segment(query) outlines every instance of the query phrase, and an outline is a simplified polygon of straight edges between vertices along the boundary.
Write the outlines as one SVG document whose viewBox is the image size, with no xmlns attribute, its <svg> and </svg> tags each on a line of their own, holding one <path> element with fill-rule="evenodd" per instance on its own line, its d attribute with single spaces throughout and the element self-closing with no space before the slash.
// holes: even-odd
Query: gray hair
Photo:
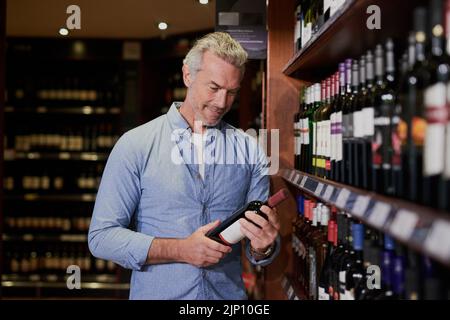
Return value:
<svg viewBox="0 0 450 320">
<path fill-rule="evenodd" d="M 195 44 L 188 53 L 183 61 L 189 68 L 191 75 L 195 76 L 196 72 L 200 70 L 203 54 L 207 50 L 241 70 L 241 75 L 243 75 L 245 70 L 245 66 L 248 56 L 247 52 L 243 49 L 241 45 L 227 33 L 223 32 L 213 32 L 215 33 L 210 33 L 197 40 Z"/>
</svg>

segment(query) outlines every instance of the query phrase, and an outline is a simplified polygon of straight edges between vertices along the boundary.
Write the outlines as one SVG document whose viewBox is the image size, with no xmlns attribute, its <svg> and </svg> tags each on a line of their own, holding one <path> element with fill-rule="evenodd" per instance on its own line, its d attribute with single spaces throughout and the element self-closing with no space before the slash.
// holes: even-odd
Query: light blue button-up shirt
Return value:
<svg viewBox="0 0 450 320">
<path fill-rule="evenodd" d="M 107 161 L 98 192 L 88 236 L 89 248 L 94 256 L 114 262 L 122 266 L 133 270 L 130 287 L 130 299 L 245 299 L 246 295 L 241 273 L 241 247 L 239 243 L 234 245 L 232 252 L 215 265 L 203 269 L 186 263 L 146 264 L 148 252 L 154 238 L 186 238 L 200 227 L 217 219 L 224 220 L 237 209 L 252 200 L 267 200 L 269 193 L 269 180 L 266 155 L 253 138 L 222 121 L 215 128 L 208 128 L 204 138 L 205 158 L 204 179 L 199 173 L 197 154 L 191 139 L 193 132 L 178 110 L 180 103 L 173 103 L 167 114 L 127 132 L 118 140 Z M 253 264 L 268 265 L 278 253 L 280 237 L 278 237 L 275 253 L 268 259 L 256 262 L 249 252 L 249 244 L 247 240 L 246 256 Z"/>
</svg>

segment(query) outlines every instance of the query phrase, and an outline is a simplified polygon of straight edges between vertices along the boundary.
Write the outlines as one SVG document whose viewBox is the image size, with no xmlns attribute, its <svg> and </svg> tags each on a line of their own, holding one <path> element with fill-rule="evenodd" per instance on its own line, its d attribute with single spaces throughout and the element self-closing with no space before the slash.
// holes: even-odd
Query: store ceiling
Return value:
<svg viewBox="0 0 450 320">
<path fill-rule="evenodd" d="M 215 1 L 210 0 L 208 5 L 200 5 L 197 0 L 38 0 L 7 0 L 7 36 L 46 37 L 61 37 L 58 32 L 61 27 L 65 27 L 66 21 L 70 14 L 65 13 L 69 5 L 78 5 L 81 10 L 81 30 L 71 30 L 68 37 L 83 38 L 148 38 L 209 29 L 214 28 L 215 16 Z M 164 31 L 159 30 L 157 26 L 160 21 L 168 22 L 169 28 Z"/>
</svg>

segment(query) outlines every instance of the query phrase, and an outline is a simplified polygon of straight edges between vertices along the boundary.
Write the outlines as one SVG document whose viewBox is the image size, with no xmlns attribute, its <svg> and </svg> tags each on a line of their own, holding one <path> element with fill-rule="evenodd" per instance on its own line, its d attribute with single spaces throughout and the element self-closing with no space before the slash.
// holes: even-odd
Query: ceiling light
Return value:
<svg viewBox="0 0 450 320">
<path fill-rule="evenodd" d="M 204 5 L 208 4 L 209 1 L 207 0 L 199 0 L 200 5 L 201 4 L 205 4 Z"/>
<path fill-rule="evenodd" d="M 167 23 L 163 22 L 161 22 L 158 24 L 158 28 L 161 30 L 166 30 L 168 26 Z"/>
<path fill-rule="evenodd" d="M 59 34 L 63 36 L 67 36 L 69 33 L 69 31 L 65 28 L 60 28 L 59 30 Z"/>
</svg>

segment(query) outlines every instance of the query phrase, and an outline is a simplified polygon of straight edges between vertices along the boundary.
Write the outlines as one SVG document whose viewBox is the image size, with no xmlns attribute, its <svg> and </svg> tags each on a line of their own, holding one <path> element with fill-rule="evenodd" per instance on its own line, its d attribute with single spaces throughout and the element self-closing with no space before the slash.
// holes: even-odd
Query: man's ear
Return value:
<svg viewBox="0 0 450 320">
<path fill-rule="evenodd" d="M 182 68 L 183 77 L 183 81 L 186 87 L 189 88 L 192 82 L 192 76 L 190 72 L 189 67 L 188 65 L 184 64 Z"/>
</svg>

